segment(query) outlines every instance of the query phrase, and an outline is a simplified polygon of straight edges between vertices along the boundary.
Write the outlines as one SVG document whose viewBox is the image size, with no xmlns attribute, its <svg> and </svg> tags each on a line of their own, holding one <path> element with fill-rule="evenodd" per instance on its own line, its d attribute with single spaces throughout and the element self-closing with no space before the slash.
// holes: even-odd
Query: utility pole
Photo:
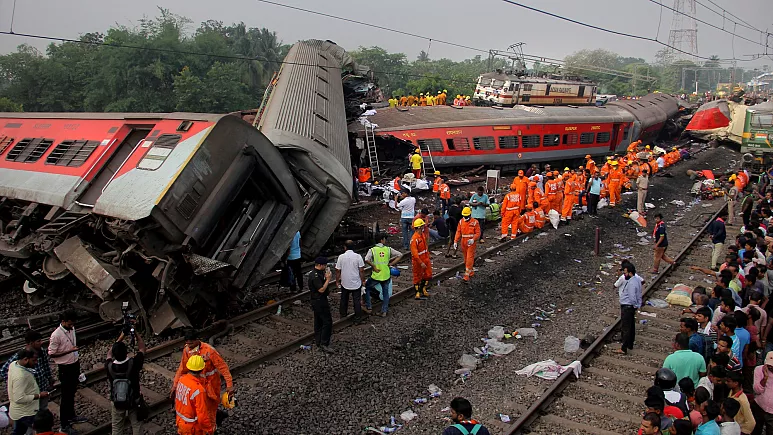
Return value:
<svg viewBox="0 0 773 435">
<path fill-rule="evenodd" d="M 698 53 L 697 30 L 697 23 L 694 17 L 696 16 L 696 0 L 674 0 L 674 13 L 669 34 L 668 45 L 675 48 L 670 49 L 670 53 L 675 57 L 684 57 L 684 51 L 696 57 Z"/>
</svg>

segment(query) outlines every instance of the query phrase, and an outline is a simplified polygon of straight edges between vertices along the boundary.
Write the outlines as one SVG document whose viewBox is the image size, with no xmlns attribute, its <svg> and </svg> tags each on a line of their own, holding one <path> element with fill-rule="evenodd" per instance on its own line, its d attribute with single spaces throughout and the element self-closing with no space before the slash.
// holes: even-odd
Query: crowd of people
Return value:
<svg viewBox="0 0 773 435">
<path fill-rule="evenodd" d="M 0 377 L 7 382 L 9 404 L 8 415 L 13 422 L 13 435 L 43 434 L 48 435 L 77 435 L 75 424 L 89 422 L 86 418 L 75 413 L 75 398 L 78 385 L 86 380 L 81 372 L 75 326 L 78 314 L 69 309 L 63 313 L 59 325 L 50 336 L 48 348 L 43 347 L 42 335 L 38 331 L 30 330 L 25 334 L 25 347 L 9 358 L 0 369 Z M 215 348 L 201 341 L 197 333 L 191 330 L 186 332 L 182 357 L 170 390 L 170 397 L 174 399 L 177 433 L 181 435 L 213 435 L 223 414 L 218 414 L 219 405 L 231 409 L 234 405 L 234 386 L 228 366 Z M 149 408 L 142 395 L 140 381 L 147 350 L 141 334 L 135 333 L 133 320 L 124 324 L 120 334 L 107 353 L 104 363 L 109 389 L 112 435 L 124 435 L 127 425 L 133 435 L 142 435 L 143 422 L 148 416 Z M 52 432 L 55 418 L 49 408 L 50 393 L 55 390 L 51 362 L 57 365 L 60 394 L 59 412 L 61 432 Z M 132 356 L 126 340 L 130 340 L 135 348 Z M 226 381 L 226 391 L 221 394 L 221 379 Z"/>
<path fill-rule="evenodd" d="M 470 96 L 464 95 L 457 95 L 453 101 L 448 101 L 447 91 L 445 89 L 441 91 L 437 91 L 437 95 L 433 95 L 432 92 L 420 93 L 418 97 L 411 93 L 407 95 L 396 95 L 388 100 L 390 108 L 399 107 L 428 106 L 442 106 L 446 105 L 463 106 L 473 106 Z"/>
</svg>

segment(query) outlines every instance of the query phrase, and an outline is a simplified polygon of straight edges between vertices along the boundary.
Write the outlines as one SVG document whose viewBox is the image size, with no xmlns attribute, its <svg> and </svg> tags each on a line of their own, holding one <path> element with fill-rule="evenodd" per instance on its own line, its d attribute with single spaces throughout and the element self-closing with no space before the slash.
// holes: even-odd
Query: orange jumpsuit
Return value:
<svg viewBox="0 0 773 435">
<path fill-rule="evenodd" d="M 407 97 L 404 96 L 400 98 L 399 102 L 399 106 L 403 106 L 402 107 L 408 106 L 408 101 Z"/>
<path fill-rule="evenodd" d="M 502 238 L 507 237 L 508 233 L 508 227 L 512 226 L 512 233 L 511 238 L 515 238 L 518 231 L 518 218 L 520 215 L 520 196 L 516 191 L 511 191 L 504 196 L 501 205 L 502 220 L 501 227 Z"/>
<path fill-rule="evenodd" d="M 527 194 L 529 179 L 524 176 L 516 176 L 511 185 L 511 190 L 515 190 L 520 196 L 520 202 L 519 204 L 520 208 L 524 208 L 526 204 Z"/>
<path fill-rule="evenodd" d="M 577 203 L 576 184 L 576 176 L 569 176 L 565 177 L 564 198 L 561 216 L 561 221 L 571 220 L 573 207 Z"/>
<path fill-rule="evenodd" d="M 621 199 L 621 191 L 623 178 L 624 176 L 622 170 L 618 168 L 613 168 L 609 173 L 608 178 L 610 197 L 610 206 L 615 206 Z"/>
<path fill-rule="evenodd" d="M 455 238 L 455 243 L 458 243 L 462 250 L 463 256 L 465 260 L 465 269 L 464 280 L 467 281 L 474 275 L 474 262 L 477 243 L 481 235 L 481 228 L 476 218 L 463 219 L 459 222 Z M 470 246 L 469 242 L 470 240 L 474 241 Z"/>
<path fill-rule="evenodd" d="M 546 216 L 542 208 L 538 208 L 534 210 L 534 211 L 536 218 L 535 224 L 536 228 L 540 229 L 543 228 L 546 222 Z"/>
<path fill-rule="evenodd" d="M 407 98 L 407 105 L 409 106 L 413 106 L 416 102 L 416 97 L 412 95 L 409 95 Z"/>
<path fill-rule="evenodd" d="M 558 195 L 557 203 L 557 207 L 555 210 L 560 213 L 562 210 L 562 206 L 564 198 L 564 190 L 566 182 L 562 175 L 562 178 L 557 180 L 558 187 L 557 190 L 557 197 Z"/>
<path fill-rule="evenodd" d="M 585 188 L 587 182 L 586 177 L 584 173 L 578 171 L 575 181 L 576 185 L 577 204 L 582 208 L 583 201 L 582 194 Z"/>
<path fill-rule="evenodd" d="M 560 211 L 560 197 L 558 196 L 559 184 L 558 180 L 553 179 L 546 182 L 545 185 L 546 190 L 546 194 L 549 204 L 549 208 L 548 213 L 551 209 L 553 210 Z"/>
<path fill-rule="evenodd" d="M 190 356 L 198 354 L 205 360 L 205 367 L 201 375 L 203 378 L 202 383 L 205 387 L 204 396 L 205 401 L 209 415 L 209 419 L 214 423 L 216 420 L 216 412 L 221 399 L 221 375 L 225 379 L 227 388 L 233 388 L 233 380 L 228 366 L 222 357 L 213 347 L 201 341 L 198 352 L 192 352 L 187 346 L 184 348 L 180 364 L 176 373 L 173 385 L 177 386 L 182 376 L 188 372 L 186 365 Z"/>
<path fill-rule="evenodd" d="M 180 435 L 210 435 L 214 433 L 216 421 L 210 417 L 209 405 L 207 403 L 207 382 L 205 378 L 189 373 L 185 373 L 176 384 L 175 393 L 175 406 L 177 433 Z"/>
<path fill-rule="evenodd" d="M 536 201 L 539 205 L 539 207 L 543 209 L 543 211 L 549 211 L 549 202 L 548 202 L 545 194 L 538 187 L 534 187 L 530 189 L 531 198 L 528 203 L 533 205 Z"/>
<path fill-rule="evenodd" d="M 436 177 L 435 178 L 433 184 L 433 192 L 437 193 L 439 190 L 442 183 L 443 182 L 442 177 L 438 176 Z"/>
<path fill-rule="evenodd" d="M 419 99 L 419 105 L 422 106 L 427 106 L 427 99 L 423 96 L 422 95 Z"/>
<path fill-rule="evenodd" d="M 589 170 L 591 174 L 591 176 L 594 174 L 597 169 L 597 166 L 594 160 L 592 159 L 588 159 L 585 166 L 585 169 Z"/>
<path fill-rule="evenodd" d="M 638 140 L 637 141 L 630 143 L 626 150 L 629 152 L 635 152 L 640 144 L 642 143 L 640 142 L 642 141 Z"/>
<path fill-rule="evenodd" d="M 611 166 L 609 163 L 609 161 L 607 161 L 602 167 L 600 171 L 600 174 L 603 176 L 607 175 L 609 173 Z"/>
<path fill-rule="evenodd" d="M 400 183 L 401 179 L 398 175 L 393 181 L 393 188 L 398 191 L 402 190 L 401 189 Z"/>
<path fill-rule="evenodd" d="M 426 242 L 428 243 L 430 237 L 429 232 L 429 223 L 427 223 L 424 227 L 422 234 Z M 414 217 L 414 219 L 411 224 L 411 227 L 413 227 L 413 223 L 418 219 L 422 219 L 423 221 L 427 222 L 427 216 L 424 215 L 420 213 Z"/>
<path fill-rule="evenodd" d="M 520 228 L 521 232 L 525 234 L 529 233 L 533 231 L 536 225 L 536 215 L 533 210 L 529 210 L 521 216 Z"/>
<path fill-rule="evenodd" d="M 423 281 L 429 281 L 432 277 L 432 268 L 430 256 L 428 249 L 427 240 L 422 233 L 414 232 L 414 233 L 411 239 L 412 269 L 413 275 L 413 284 L 416 285 Z M 423 263 L 425 267 L 421 267 Z"/>
<path fill-rule="evenodd" d="M 741 187 L 742 189 L 746 187 L 748 185 L 749 179 L 748 175 L 743 171 L 739 171 L 737 175 L 736 180 L 740 180 L 741 182 Z"/>
</svg>

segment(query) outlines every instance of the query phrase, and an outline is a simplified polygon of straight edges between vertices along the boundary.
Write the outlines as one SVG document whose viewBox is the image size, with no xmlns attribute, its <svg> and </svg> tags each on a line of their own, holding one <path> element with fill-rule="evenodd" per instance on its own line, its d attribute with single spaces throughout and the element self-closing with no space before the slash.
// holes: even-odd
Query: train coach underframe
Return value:
<svg viewBox="0 0 773 435">
<path fill-rule="evenodd" d="M 277 149 L 260 132 L 230 116 L 224 128 L 215 127 L 148 216 L 136 220 L 100 215 L 88 207 L 76 206 L 69 209 L 6 197 L 0 198 L 0 279 L 12 280 L 16 271 L 23 279 L 22 286 L 31 305 L 39 304 L 50 298 L 71 302 L 77 307 L 99 314 L 103 319 L 119 321 L 122 317 L 122 302 L 129 300 L 132 311 L 139 313 L 146 328 L 158 333 L 168 328 L 204 324 L 214 311 L 224 315 L 231 300 L 242 289 L 254 284 L 280 260 L 302 219 L 300 195 L 287 165 Z M 226 138 L 243 145 L 226 149 L 223 142 Z M 81 291 L 84 284 L 92 291 L 89 295 Z M 85 182 L 80 191 L 87 191 L 89 186 Z"/>
</svg>

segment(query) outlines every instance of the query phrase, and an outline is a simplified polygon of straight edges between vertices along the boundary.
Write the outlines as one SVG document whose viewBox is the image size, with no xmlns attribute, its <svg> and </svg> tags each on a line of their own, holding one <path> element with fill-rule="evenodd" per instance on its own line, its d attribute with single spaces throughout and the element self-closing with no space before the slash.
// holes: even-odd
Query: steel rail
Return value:
<svg viewBox="0 0 773 435">
<path fill-rule="evenodd" d="M 505 435 L 517 435 L 524 434 L 526 427 L 536 420 L 555 400 L 559 398 L 560 394 L 570 383 L 575 377 L 570 369 L 561 374 L 555 381 L 525 413 L 518 418 Z M 619 317 L 614 323 L 605 329 L 604 333 L 600 335 L 578 359 L 582 363 L 582 367 L 587 367 L 592 360 L 597 356 L 604 346 L 611 338 L 613 333 L 621 326 L 622 321 Z M 711 223 L 727 208 L 726 203 L 716 212 L 682 250 L 674 258 L 675 262 L 679 263 L 687 252 L 692 249 L 705 233 Z M 648 297 L 658 286 L 676 267 L 669 264 L 643 291 L 642 300 L 646 301 Z"/>
</svg>

